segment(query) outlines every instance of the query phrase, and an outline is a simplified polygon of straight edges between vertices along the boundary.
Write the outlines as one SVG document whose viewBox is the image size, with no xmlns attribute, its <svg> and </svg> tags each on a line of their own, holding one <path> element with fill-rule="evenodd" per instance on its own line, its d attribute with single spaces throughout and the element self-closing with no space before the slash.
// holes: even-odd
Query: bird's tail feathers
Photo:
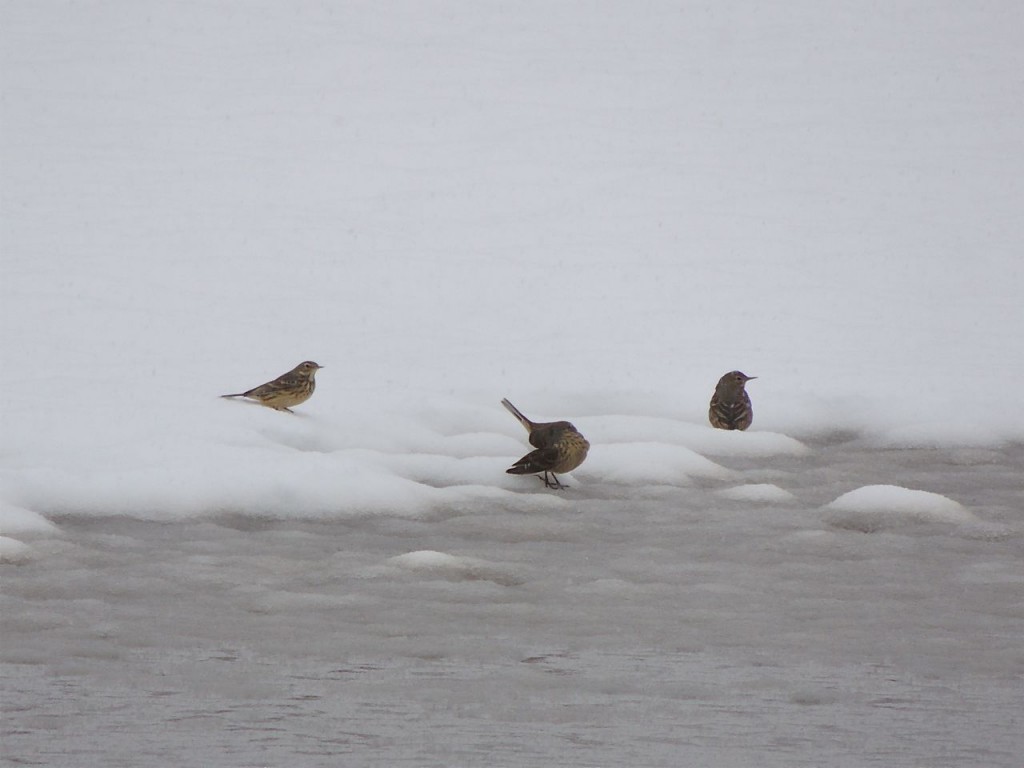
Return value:
<svg viewBox="0 0 1024 768">
<path fill-rule="evenodd" d="M 537 466 L 532 461 L 528 461 L 524 458 L 506 470 L 506 474 L 521 475 L 533 474 L 546 471 L 545 469 Z"/>
<path fill-rule="evenodd" d="M 516 417 L 528 432 L 533 428 L 533 423 L 528 419 L 505 397 L 501 402 L 501 403 L 509 412 Z"/>
</svg>

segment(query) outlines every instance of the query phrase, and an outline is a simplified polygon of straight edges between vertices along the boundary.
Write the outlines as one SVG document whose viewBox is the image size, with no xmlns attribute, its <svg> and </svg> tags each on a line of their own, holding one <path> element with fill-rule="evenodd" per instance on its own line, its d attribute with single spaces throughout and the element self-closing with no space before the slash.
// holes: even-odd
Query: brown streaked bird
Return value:
<svg viewBox="0 0 1024 768">
<path fill-rule="evenodd" d="M 587 455 L 590 445 L 574 425 L 567 421 L 536 423 L 528 419 L 506 398 L 500 402 L 516 417 L 527 431 L 529 443 L 536 449 L 515 462 L 506 472 L 518 475 L 543 473 L 542 479 L 547 488 L 562 489 L 566 487 L 558 479 L 556 473 L 570 472 L 582 464 Z"/>
<path fill-rule="evenodd" d="M 224 395 L 220 397 L 227 398 L 244 397 L 271 408 L 292 413 L 290 408 L 305 402 L 311 397 L 316 387 L 315 374 L 322 366 L 312 361 L 304 361 L 290 371 L 273 380 L 242 393 Z"/>
<path fill-rule="evenodd" d="M 709 406 L 709 421 L 714 428 L 729 430 L 746 430 L 752 424 L 752 406 L 750 398 L 745 389 L 746 382 L 758 377 L 751 377 L 739 371 L 732 371 L 722 376 L 717 385 Z"/>
</svg>

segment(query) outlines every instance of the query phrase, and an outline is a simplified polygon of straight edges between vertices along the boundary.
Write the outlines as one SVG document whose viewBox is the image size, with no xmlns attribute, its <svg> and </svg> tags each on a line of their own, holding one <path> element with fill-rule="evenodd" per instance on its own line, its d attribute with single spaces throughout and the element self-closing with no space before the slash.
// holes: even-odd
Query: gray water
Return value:
<svg viewBox="0 0 1024 768">
<path fill-rule="evenodd" d="M 2 765 L 103 766 L 968 766 L 1020 766 L 1024 742 L 1024 447 L 884 451 L 841 436 L 815 443 L 809 456 L 727 461 L 738 478 L 683 488 L 586 485 L 562 493 L 572 504 L 555 510 L 529 503 L 543 488 L 525 483 L 522 504 L 471 502 L 413 520 L 398 514 L 315 521 L 215 514 L 174 524 L 123 518 L 56 518 L 63 535 L 33 542 L 37 557 L 2 569 Z M 822 505 L 867 483 L 890 483 L 942 493 L 964 504 L 980 521 L 969 526 L 903 517 L 839 515 Z M 715 491 L 738 482 L 772 482 L 795 494 L 792 504 L 755 504 L 725 500 Z M 408 567 L 389 559 L 423 549 L 470 558 L 459 566 Z"/>
</svg>

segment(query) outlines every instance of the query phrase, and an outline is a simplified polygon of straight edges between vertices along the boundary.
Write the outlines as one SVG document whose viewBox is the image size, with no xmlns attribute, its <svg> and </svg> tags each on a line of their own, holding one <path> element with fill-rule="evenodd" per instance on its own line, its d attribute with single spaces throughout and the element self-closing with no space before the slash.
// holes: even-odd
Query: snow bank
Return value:
<svg viewBox="0 0 1024 768">
<path fill-rule="evenodd" d="M 731 473 L 727 469 L 684 447 L 660 443 L 622 443 L 618 444 L 592 446 L 586 462 L 574 472 L 583 480 L 590 478 L 594 481 L 635 485 L 663 484 L 668 485 L 687 485 L 693 477 L 726 477 Z"/>
<path fill-rule="evenodd" d="M 592 416 L 578 420 L 580 427 L 592 442 L 603 444 L 634 442 L 661 443 L 683 446 L 700 453 L 715 456 L 767 457 L 777 455 L 797 456 L 806 454 L 808 450 L 802 443 L 786 435 L 754 429 L 746 432 L 713 429 L 706 421 L 706 415 L 696 422 L 649 416 L 606 415 Z"/>
<path fill-rule="evenodd" d="M 900 445 L 1024 441 L 1024 409 L 992 406 L 992 392 L 1024 375 L 1020 196 L 1004 193 L 1022 177 L 1018 104 L 1000 96 L 1016 85 L 1005 50 L 977 60 L 950 81 L 934 76 L 940 59 L 909 62 L 894 90 L 869 85 L 891 73 L 853 55 L 830 63 L 857 71 L 808 67 L 800 39 L 751 67 L 719 56 L 713 34 L 694 48 L 662 33 L 685 16 L 610 11 L 592 18 L 587 45 L 564 47 L 548 25 L 494 23 L 487 10 L 433 20 L 419 14 L 338 11 L 319 38 L 293 14 L 241 17 L 217 3 L 196 5 L 185 24 L 175 3 L 121 25 L 98 14 L 51 14 L 44 4 L 20 14 L 3 50 L 5 217 L 0 288 L 3 425 L 2 500 L 39 513 L 181 517 L 228 510 L 271 516 L 418 515 L 450 500 L 501 491 L 537 495 L 536 481 L 506 477 L 502 469 L 529 450 L 523 431 L 497 403 L 506 395 L 532 418 L 572 419 L 594 446 L 572 483 L 687 485 L 695 477 L 728 480 L 714 460 L 805 456 L 812 437 L 848 431 Z M 306 358 L 322 364 L 315 396 L 290 415 L 217 398 L 270 380 Z M 750 373 L 755 424 L 745 433 L 712 430 L 706 407 L 719 377 L 735 367 Z M 503 54 L 480 57 L 480 31 L 493 29 Z M 290 65 L 267 57 L 265 34 L 276 36 Z M 372 83 L 352 62 L 372 50 Z M 636 49 L 619 46 L 622 24 L 632 25 Z M 366 46 L 338 46 L 333 24 Z M 210 29 L 227 36 L 232 48 L 205 44 Z M 541 62 L 510 74 L 507 61 Z"/>
</svg>

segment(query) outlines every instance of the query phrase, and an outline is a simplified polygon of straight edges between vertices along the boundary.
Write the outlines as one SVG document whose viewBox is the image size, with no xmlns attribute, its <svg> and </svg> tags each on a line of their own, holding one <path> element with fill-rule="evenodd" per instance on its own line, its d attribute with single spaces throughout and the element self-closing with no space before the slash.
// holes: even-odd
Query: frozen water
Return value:
<svg viewBox="0 0 1024 768">
<path fill-rule="evenodd" d="M 604 4 L 329 3 L 301 0 L 274 4 L 4 4 L 0 9 L 1 208 L 0 225 L 0 537 L 4 727 L 0 760 L 9 765 L 410 765 L 1019 766 L 1024 698 L 1024 412 L 1015 389 L 1023 376 L 1024 100 L 1019 99 L 1024 9 L 1013 4 L 690 3 Z M 523 429 L 497 404 L 506 395 L 535 420 L 572 419 L 593 447 L 559 494 L 503 471 L 529 449 Z M 270 380 L 307 358 L 323 363 L 315 396 L 291 415 L 217 397 Z M 753 375 L 754 427 L 744 434 L 709 429 L 705 413 L 715 381 L 734 367 Z"/>
<path fill-rule="evenodd" d="M 731 458 L 727 477 L 701 477 L 679 485 L 642 485 L 592 477 L 557 495 L 529 477 L 518 490 L 488 495 L 467 490 L 415 516 L 406 510 L 300 518 L 233 509 L 168 522 L 70 513 L 56 517 L 60 532 L 22 533 L 32 553 L 3 573 L 5 750 L 8 761 L 75 766 L 170 764 L 196 760 L 228 765 L 489 765 L 493 764 L 791 766 L 908 764 L 1013 766 L 1023 746 L 1018 725 L 1024 669 L 1024 585 L 1020 477 L 1022 448 L 912 450 L 810 440 L 803 456 Z M 876 502 L 854 488 L 849 512 L 835 509 L 835 491 L 864 474 L 885 484 Z M 907 515 L 896 481 L 938 489 Z M 986 528 L 932 514 L 956 497 Z M 880 525 L 851 525 L 852 514 L 875 515 Z"/>
</svg>

